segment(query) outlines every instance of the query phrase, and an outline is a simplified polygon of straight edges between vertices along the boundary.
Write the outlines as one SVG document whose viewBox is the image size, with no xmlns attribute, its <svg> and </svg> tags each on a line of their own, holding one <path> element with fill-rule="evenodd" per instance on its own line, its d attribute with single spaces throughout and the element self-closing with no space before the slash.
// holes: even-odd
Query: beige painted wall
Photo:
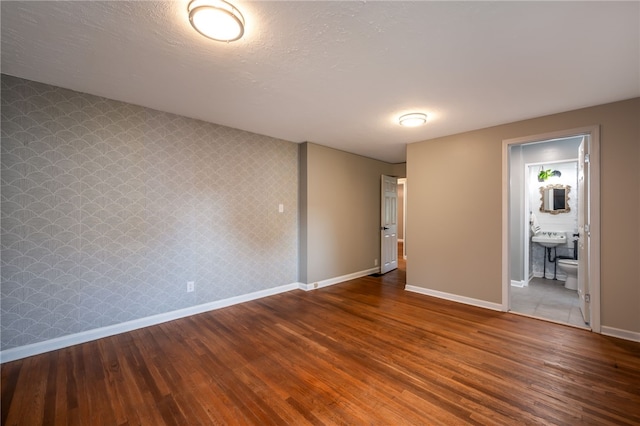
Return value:
<svg viewBox="0 0 640 426">
<path fill-rule="evenodd" d="M 407 267 L 407 284 L 498 304 L 502 303 L 501 259 L 501 200 L 502 140 L 510 139 L 600 124 L 601 167 L 601 325 L 640 333 L 640 97 L 630 100 L 582 109 L 412 144 L 407 147 L 407 178 L 409 182 L 407 200 L 407 245 L 411 253 Z"/>
<path fill-rule="evenodd" d="M 396 165 L 383 162 L 311 143 L 305 143 L 301 145 L 300 158 L 300 264 L 299 268 L 300 282 L 311 283 L 334 278 L 374 268 L 374 259 L 380 259 L 380 178 L 381 174 L 396 175 L 403 174 L 405 168 L 404 164 Z"/>
</svg>

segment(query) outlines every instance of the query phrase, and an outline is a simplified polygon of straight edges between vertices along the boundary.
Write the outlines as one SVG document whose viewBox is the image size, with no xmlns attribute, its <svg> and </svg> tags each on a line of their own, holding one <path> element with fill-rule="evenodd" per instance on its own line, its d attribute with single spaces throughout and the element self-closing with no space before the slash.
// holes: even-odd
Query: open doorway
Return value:
<svg viewBox="0 0 640 426">
<path fill-rule="evenodd" d="M 405 242 L 406 228 L 406 178 L 399 178 L 392 176 L 382 175 L 381 180 L 381 224 L 380 228 L 381 234 L 381 257 L 380 274 L 384 274 L 398 267 L 400 261 L 406 262 L 406 246 Z"/>
<path fill-rule="evenodd" d="M 398 264 L 398 178 L 391 176 L 381 175 L 381 224 L 380 228 L 381 236 L 381 256 L 380 273 L 384 274 L 397 268 Z"/>
<path fill-rule="evenodd" d="M 598 330 L 600 326 L 599 239 L 599 134 L 597 126 L 545 135 L 539 135 L 504 141 L 503 148 L 503 279 L 503 310 L 551 321 Z M 565 205 L 549 206 L 555 193 Z M 579 182 L 579 173 L 581 161 L 583 169 L 582 193 Z M 587 155 L 580 158 L 578 146 L 583 146 Z M 576 274 L 566 265 L 575 265 Z"/>
</svg>

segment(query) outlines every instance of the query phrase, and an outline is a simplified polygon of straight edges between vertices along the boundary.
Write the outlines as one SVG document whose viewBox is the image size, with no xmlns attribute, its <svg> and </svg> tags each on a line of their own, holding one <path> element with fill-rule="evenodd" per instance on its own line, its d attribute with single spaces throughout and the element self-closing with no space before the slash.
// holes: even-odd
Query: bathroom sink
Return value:
<svg viewBox="0 0 640 426">
<path fill-rule="evenodd" d="M 566 243 L 566 234 L 562 232 L 540 232 L 532 237 L 532 241 L 537 243 L 545 247 L 551 248 Z"/>
</svg>

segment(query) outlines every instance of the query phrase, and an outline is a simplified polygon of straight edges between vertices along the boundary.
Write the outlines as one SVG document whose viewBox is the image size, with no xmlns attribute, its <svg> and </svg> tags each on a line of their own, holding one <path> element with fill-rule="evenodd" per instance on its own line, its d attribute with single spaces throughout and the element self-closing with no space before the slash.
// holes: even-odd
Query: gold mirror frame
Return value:
<svg viewBox="0 0 640 426">
<path fill-rule="evenodd" d="M 551 184 L 544 187 L 539 188 L 541 196 L 540 200 L 541 202 L 540 208 L 540 212 L 549 213 L 554 215 L 561 213 L 566 213 L 570 212 L 569 199 L 569 194 L 571 187 L 570 185 Z M 547 191 L 551 191 L 560 190 L 560 189 L 564 190 L 564 204 L 565 208 L 561 209 L 545 209 L 545 198 L 548 200 L 550 196 Z M 555 198 L 552 195 L 551 198 Z"/>
</svg>

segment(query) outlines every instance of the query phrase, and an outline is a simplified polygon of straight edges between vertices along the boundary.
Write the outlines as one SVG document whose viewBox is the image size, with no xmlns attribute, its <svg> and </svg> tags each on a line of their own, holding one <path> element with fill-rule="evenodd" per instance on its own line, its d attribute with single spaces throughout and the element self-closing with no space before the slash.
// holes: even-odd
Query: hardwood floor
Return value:
<svg viewBox="0 0 640 426">
<path fill-rule="evenodd" d="M 640 344 L 507 313 L 475 308 L 404 291 L 404 267 L 383 276 L 363 278 L 309 292 L 298 290 L 40 355 L 2 365 L 2 425 L 72 425 L 347 424 L 411 425 L 496 424 L 640 424 Z"/>
</svg>

